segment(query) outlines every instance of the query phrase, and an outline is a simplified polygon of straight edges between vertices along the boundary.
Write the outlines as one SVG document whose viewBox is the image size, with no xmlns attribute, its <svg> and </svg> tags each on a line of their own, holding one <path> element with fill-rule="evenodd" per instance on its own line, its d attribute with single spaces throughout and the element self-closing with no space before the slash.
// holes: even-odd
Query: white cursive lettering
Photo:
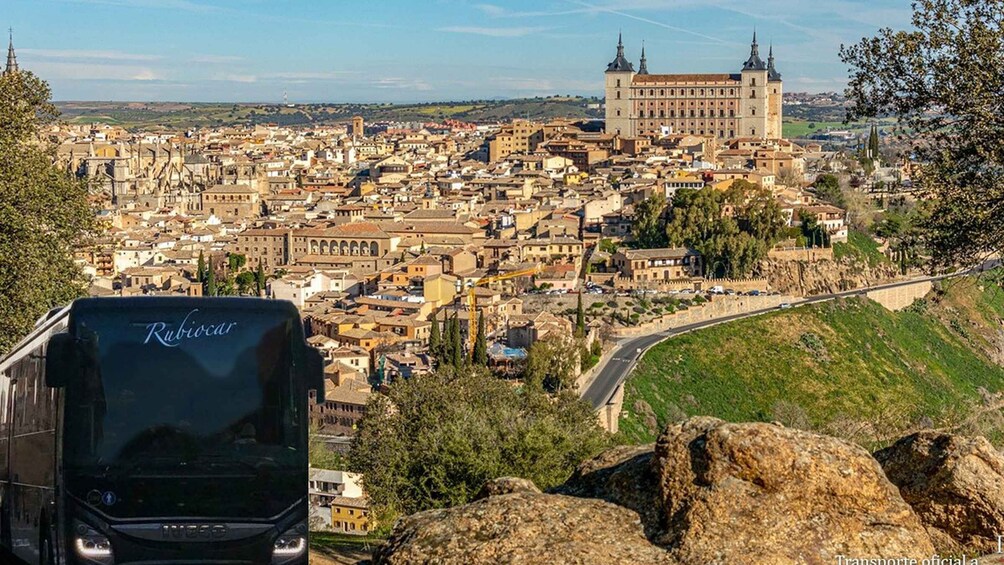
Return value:
<svg viewBox="0 0 1004 565">
<path fill-rule="evenodd" d="M 148 333 L 143 343 L 148 344 L 153 339 L 167 347 L 178 347 L 183 340 L 214 336 L 220 336 L 227 335 L 236 326 L 237 322 L 206 323 L 195 325 L 194 321 L 190 326 L 190 319 L 199 309 L 193 309 L 188 313 L 175 330 L 170 330 L 167 323 L 160 321 L 147 324 Z"/>
</svg>

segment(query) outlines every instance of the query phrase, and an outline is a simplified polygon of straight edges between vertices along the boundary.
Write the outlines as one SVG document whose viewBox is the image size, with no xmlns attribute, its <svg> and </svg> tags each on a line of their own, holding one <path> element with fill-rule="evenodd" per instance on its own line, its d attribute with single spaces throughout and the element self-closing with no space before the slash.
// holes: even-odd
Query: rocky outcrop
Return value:
<svg viewBox="0 0 1004 565">
<path fill-rule="evenodd" d="M 1004 457 L 986 439 L 955 436 L 933 431 L 925 431 L 904 438 L 887 448 L 875 453 L 887 476 L 900 490 L 903 498 L 909 503 L 928 529 L 939 551 L 946 554 L 965 553 L 970 555 L 995 552 L 997 548 L 997 535 L 1004 533 Z"/>
<path fill-rule="evenodd" d="M 398 522 L 387 544 L 375 553 L 375 563 L 480 563 L 795 564 L 837 563 L 839 556 L 861 558 L 926 558 L 935 552 L 927 530 L 873 457 L 858 446 L 837 439 L 772 424 L 731 424 L 712 418 L 693 418 L 666 428 L 655 446 L 618 447 L 582 464 L 566 483 L 549 494 L 539 494 L 530 482 L 510 478 L 491 482 L 481 491 L 487 497 L 464 506 L 415 514 Z"/>
<path fill-rule="evenodd" d="M 523 492 L 526 493 L 535 493 L 539 494 L 541 492 L 531 480 L 516 477 L 503 477 L 487 481 L 481 488 L 473 500 L 479 500 L 493 496 Z"/>
<path fill-rule="evenodd" d="M 422 512 L 403 519 L 396 524 L 388 541 L 374 553 L 374 563 L 391 565 L 408 564 L 474 565 L 568 563 L 587 565 L 671 565 L 675 562 L 666 551 L 650 543 L 644 536 L 637 514 L 629 510 L 604 501 L 549 494 L 524 493 L 494 496 L 466 505 L 448 509 Z"/>
<path fill-rule="evenodd" d="M 659 492 L 665 517 L 663 533 L 654 541 L 671 549 L 674 556 L 684 563 L 836 563 L 838 556 L 862 558 L 913 557 L 919 560 L 932 554 L 933 546 L 923 526 L 866 450 L 841 440 L 771 424 L 729 424 L 713 418 L 695 418 L 667 428 L 657 441 L 652 466 L 659 476 Z"/>
<path fill-rule="evenodd" d="M 662 513 L 657 494 L 658 482 L 652 464 L 654 444 L 639 446 L 619 446 L 606 451 L 596 457 L 581 464 L 569 480 L 563 485 L 557 488 L 556 492 L 578 497 L 602 499 L 637 512 L 642 522 L 646 535 L 653 538 L 662 528 Z"/>
<path fill-rule="evenodd" d="M 802 295 L 827 294 L 895 281 L 900 274 L 897 268 L 890 264 L 882 264 L 871 267 L 866 264 L 845 259 L 841 260 L 822 260 L 813 262 L 790 260 L 766 260 L 761 262 L 757 271 L 767 278 L 771 289 L 779 291 L 783 294 Z"/>
</svg>

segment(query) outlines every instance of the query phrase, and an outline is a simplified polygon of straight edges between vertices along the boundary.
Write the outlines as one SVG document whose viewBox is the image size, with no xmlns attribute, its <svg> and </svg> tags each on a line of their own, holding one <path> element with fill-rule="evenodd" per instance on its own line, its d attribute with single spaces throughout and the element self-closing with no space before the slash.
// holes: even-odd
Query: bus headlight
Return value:
<svg viewBox="0 0 1004 565">
<path fill-rule="evenodd" d="M 74 546 L 76 551 L 79 556 L 92 560 L 103 561 L 112 558 L 112 550 L 110 542 L 108 538 L 90 526 L 81 522 L 77 521 L 74 528 L 75 537 L 74 542 Z"/>
<path fill-rule="evenodd" d="M 294 557 L 302 554 L 306 551 L 307 542 L 306 538 L 300 535 L 293 533 L 293 535 L 284 535 L 278 538 L 274 544 L 273 554 L 275 557 L 284 558 Z"/>
</svg>

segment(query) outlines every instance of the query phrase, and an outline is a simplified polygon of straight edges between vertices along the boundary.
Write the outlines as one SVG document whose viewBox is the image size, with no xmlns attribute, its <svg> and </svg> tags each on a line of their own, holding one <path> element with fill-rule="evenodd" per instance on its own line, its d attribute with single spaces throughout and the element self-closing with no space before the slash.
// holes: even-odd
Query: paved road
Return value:
<svg viewBox="0 0 1004 565">
<path fill-rule="evenodd" d="M 771 307 L 690 324 L 648 335 L 625 339 L 617 343 L 614 353 L 581 394 L 597 410 L 607 403 L 618 386 L 628 376 L 642 354 L 649 348 L 670 337 L 695 330 L 777 310 L 777 307 Z M 926 281 L 936 281 L 965 273 L 957 273 L 953 275 L 946 275 L 918 278 L 881 285 L 861 288 L 832 294 L 820 295 L 792 301 L 792 306 L 809 304 L 827 301 L 840 297 L 863 295 L 870 291 L 895 288 Z"/>
</svg>

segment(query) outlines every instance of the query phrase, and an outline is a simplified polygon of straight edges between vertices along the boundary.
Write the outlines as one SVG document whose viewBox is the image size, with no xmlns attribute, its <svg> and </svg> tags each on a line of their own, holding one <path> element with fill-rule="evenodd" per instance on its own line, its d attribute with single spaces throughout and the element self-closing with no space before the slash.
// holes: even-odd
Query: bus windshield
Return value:
<svg viewBox="0 0 1004 565">
<path fill-rule="evenodd" d="M 113 515 L 204 514 L 210 515 L 276 513 L 292 502 L 272 495 L 256 500 L 247 487 L 269 490 L 280 482 L 284 472 L 301 467 L 306 459 L 304 407 L 297 399 L 305 395 L 293 372 L 294 320 L 276 313 L 217 308 L 195 308 L 180 310 L 148 309 L 95 309 L 81 313 L 74 322 L 74 332 L 88 350 L 78 376 L 68 384 L 65 396 L 64 461 L 80 499 L 88 492 L 117 492 L 101 510 Z M 190 492 L 198 483 L 199 501 L 191 501 L 171 487 L 171 481 L 181 481 Z M 236 484 L 242 485 L 244 494 L 228 492 Z"/>
</svg>

